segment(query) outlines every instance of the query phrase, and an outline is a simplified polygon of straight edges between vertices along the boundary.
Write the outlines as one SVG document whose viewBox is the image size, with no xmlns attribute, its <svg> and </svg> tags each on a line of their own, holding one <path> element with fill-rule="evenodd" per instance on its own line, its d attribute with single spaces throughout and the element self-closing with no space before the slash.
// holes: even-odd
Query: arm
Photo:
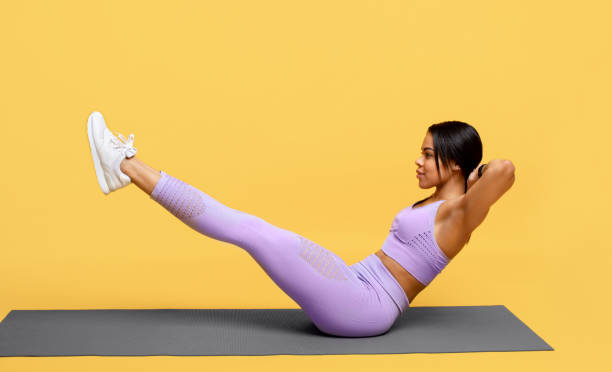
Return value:
<svg viewBox="0 0 612 372">
<path fill-rule="evenodd" d="M 468 191 L 462 197 L 460 208 L 465 227 L 469 231 L 473 231 L 476 227 L 482 223 L 490 208 L 513 184 L 515 180 L 515 167 L 511 161 L 503 159 L 493 159 L 483 169 L 481 179 L 477 175 L 477 168 L 471 173 L 468 179 Z"/>
</svg>

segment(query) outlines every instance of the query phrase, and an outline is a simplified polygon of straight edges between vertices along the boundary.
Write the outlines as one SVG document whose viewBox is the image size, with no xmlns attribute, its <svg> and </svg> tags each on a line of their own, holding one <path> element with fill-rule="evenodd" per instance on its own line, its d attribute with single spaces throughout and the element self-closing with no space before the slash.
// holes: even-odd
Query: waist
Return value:
<svg viewBox="0 0 612 372">
<path fill-rule="evenodd" d="M 381 248 L 382 252 L 389 258 L 401 266 L 402 270 L 395 270 L 400 272 L 402 277 L 406 278 L 412 284 L 415 278 L 421 285 L 426 286 L 445 268 L 449 261 L 437 246 L 430 238 L 430 234 L 420 234 L 407 241 L 402 240 L 393 233 L 390 233 Z"/>
<path fill-rule="evenodd" d="M 426 286 L 420 282 L 411 274 L 406 270 L 396 261 L 381 250 L 375 251 L 375 255 L 379 257 L 381 261 L 389 271 L 393 275 L 404 291 L 409 300 L 411 304 L 414 299 Z"/>
</svg>

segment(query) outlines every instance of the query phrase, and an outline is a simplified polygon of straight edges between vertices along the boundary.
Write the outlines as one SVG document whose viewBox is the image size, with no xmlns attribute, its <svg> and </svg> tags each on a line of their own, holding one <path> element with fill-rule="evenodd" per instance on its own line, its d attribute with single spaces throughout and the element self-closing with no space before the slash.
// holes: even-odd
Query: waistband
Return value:
<svg viewBox="0 0 612 372">
<path fill-rule="evenodd" d="M 409 300 L 405 292 L 399 283 L 382 262 L 379 257 L 374 254 L 372 254 L 357 263 L 363 266 L 388 294 L 399 309 L 401 314 L 407 308 L 409 307 Z"/>
</svg>

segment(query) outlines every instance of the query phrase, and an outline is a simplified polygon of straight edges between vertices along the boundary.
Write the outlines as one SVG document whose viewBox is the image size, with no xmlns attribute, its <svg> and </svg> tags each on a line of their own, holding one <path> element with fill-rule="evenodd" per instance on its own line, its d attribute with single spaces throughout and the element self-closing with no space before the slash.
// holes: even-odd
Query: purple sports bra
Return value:
<svg viewBox="0 0 612 372">
<path fill-rule="evenodd" d="M 444 200 L 440 200 L 418 208 L 407 207 L 400 211 L 393 220 L 389 235 L 383 244 L 382 251 L 396 261 L 422 284 L 427 285 L 444 269 L 450 260 L 439 247 L 434 238 L 434 221 L 438 208 Z"/>
</svg>

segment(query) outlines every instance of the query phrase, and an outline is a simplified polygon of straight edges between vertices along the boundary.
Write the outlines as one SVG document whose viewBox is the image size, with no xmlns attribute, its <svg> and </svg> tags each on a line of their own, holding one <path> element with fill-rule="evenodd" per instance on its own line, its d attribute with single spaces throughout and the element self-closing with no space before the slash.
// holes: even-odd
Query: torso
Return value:
<svg viewBox="0 0 612 372">
<path fill-rule="evenodd" d="M 443 201 L 438 208 L 434 223 L 434 237 L 439 247 L 448 258 L 452 260 L 461 250 L 467 242 L 472 231 L 466 231 L 459 219 L 459 214 L 452 212 L 457 210 L 461 201 L 461 197 L 455 199 Z M 421 283 L 396 261 L 387 255 L 381 249 L 375 252 L 375 253 L 400 284 L 404 290 L 410 302 L 423 290 L 426 286 Z M 432 203 L 428 200 L 416 206 L 413 209 L 417 209 Z"/>
</svg>

